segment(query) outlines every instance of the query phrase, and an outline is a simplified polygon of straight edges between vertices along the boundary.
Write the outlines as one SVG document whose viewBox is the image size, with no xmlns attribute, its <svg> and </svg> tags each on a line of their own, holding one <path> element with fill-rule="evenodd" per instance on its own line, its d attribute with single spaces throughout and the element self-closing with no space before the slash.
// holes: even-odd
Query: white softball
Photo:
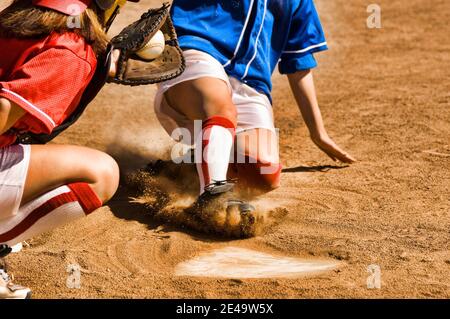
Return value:
<svg viewBox="0 0 450 319">
<path fill-rule="evenodd" d="M 150 60 L 158 58 L 164 51 L 165 47 L 165 37 L 163 33 L 159 30 L 147 44 L 147 45 L 136 53 L 137 55 L 143 59 Z"/>
</svg>

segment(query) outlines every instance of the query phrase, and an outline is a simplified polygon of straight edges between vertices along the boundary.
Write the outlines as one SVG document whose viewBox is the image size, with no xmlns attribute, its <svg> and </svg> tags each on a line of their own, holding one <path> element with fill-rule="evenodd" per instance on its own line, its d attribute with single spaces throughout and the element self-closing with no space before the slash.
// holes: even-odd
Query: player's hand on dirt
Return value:
<svg viewBox="0 0 450 319">
<path fill-rule="evenodd" d="M 320 135 L 311 137 L 314 143 L 334 161 L 339 161 L 350 164 L 356 162 L 356 159 L 348 153 L 342 149 L 326 134 L 322 134 Z"/>
</svg>

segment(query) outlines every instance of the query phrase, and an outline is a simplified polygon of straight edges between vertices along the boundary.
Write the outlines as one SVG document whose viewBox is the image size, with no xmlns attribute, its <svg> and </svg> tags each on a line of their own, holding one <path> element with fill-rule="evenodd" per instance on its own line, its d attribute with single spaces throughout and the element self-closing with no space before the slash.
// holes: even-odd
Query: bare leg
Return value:
<svg viewBox="0 0 450 319">
<path fill-rule="evenodd" d="M 11 246 L 90 214 L 102 206 L 104 202 L 110 199 L 118 188 L 119 172 L 117 165 L 113 159 L 104 153 L 83 147 L 73 146 L 50 145 L 46 146 L 32 146 L 30 164 L 22 202 L 18 212 L 1 220 L 0 227 L 0 244 Z"/>
<path fill-rule="evenodd" d="M 165 94 L 166 101 L 171 107 L 191 120 L 204 120 L 213 116 L 219 116 L 227 118 L 236 125 L 237 115 L 235 106 L 232 101 L 229 89 L 226 83 L 220 79 L 207 77 L 181 83 L 168 90 Z"/>
<path fill-rule="evenodd" d="M 254 129 L 237 134 L 236 138 L 238 158 L 246 158 L 247 164 L 239 165 L 231 165 L 229 176 L 238 178 L 240 186 L 247 188 L 253 187 L 260 192 L 266 192 L 274 189 L 279 186 L 281 168 L 280 170 L 279 159 L 278 140 L 276 134 L 266 129 Z M 192 120 L 201 119 L 203 120 L 212 116 L 223 116 L 237 123 L 237 111 L 235 106 L 232 101 L 228 86 L 221 79 L 207 78 L 201 79 L 184 82 L 170 89 L 165 95 L 168 104 L 178 112 Z M 248 163 L 249 158 L 255 163 Z"/>
<path fill-rule="evenodd" d="M 240 133 L 236 135 L 236 140 L 237 146 L 236 150 L 238 153 L 247 155 L 257 159 L 263 163 L 279 163 L 279 154 L 278 139 L 277 134 L 267 129 L 258 128 L 256 129 L 248 130 Z"/>
<path fill-rule="evenodd" d="M 229 176 L 238 179 L 238 185 L 241 190 L 245 190 L 251 193 L 261 194 L 278 188 L 280 184 L 281 168 L 279 157 L 278 138 L 276 134 L 269 130 L 265 129 L 253 129 L 237 134 L 236 139 L 236 150 L 235 163 L 230 165 Z"/>
<path fill-rule="evenodd" d="M 187 81 L 179 84 L 172 88 L 166 92 L 166 100 L 171 107 L 191 120 L 202 120 L 202 133 L 194 137 L 196 142 L 196 161 L 200 184 L 200 194 L 202 194 L 211 187 L 219 187 L 223 190 L 229 189 L 231 184 L 226 182 L 229 160 L 234 140 L 237 118 L 235 105 L 232 103 L 231 92 L 225 82 L 219 79 L 211 78 L 202 78 L 197 80 Z"/>
<path fill-rule="evenodd" d="M 114 160 L 108 155 L 102 152 L 87 148 L 78 146 L 60 145 L 37 145 L 32 146 L 30 162 L 22 203 L 22 205 L 58 187 L 72 183 L 81 182 L 89 184 L 96 194 L 103 202 L 107 201 L 113 196 L 117 189 L 119 181 L 119 171 L 118 166 Z"/>
</svg>

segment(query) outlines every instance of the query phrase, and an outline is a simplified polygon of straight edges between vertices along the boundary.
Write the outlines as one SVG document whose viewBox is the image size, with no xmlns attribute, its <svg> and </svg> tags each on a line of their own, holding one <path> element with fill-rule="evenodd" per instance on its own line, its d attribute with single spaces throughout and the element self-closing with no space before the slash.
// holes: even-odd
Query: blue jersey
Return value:
<svg viewBox="0 0 450 319">
<path fill-rule="evenodd" d="M 317 64 L 312 53 L 327 49 L 325 37 L 313 0 L 173 0 L 172 15 L 182 49 L 194 49 L 206 52 L 222 63 L 228 75 L 236 78 L 270 97 L 272 88 L 271 76 L 278 63 L 281 74 L 287 74 L 315 67 Z"/>
</svg>

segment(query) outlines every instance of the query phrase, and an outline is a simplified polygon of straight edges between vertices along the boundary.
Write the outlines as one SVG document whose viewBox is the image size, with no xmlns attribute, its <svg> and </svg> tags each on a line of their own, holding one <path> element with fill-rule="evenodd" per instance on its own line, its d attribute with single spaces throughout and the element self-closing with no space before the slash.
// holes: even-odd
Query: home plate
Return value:
<svg viewBox="0 0 450 319">
<path fill-rule="evenodd" d="M 175 269 L 175 274 L 179 276 L 189 276 L 231 278 L 235 279 L 242 278 L 288 278 L 297 277 L 333 269 L 337 267 L 338 263 L 334 262 L 318 261 L 278 256 L 247 249 L 232 247 L 226 247 L 199 256 L 195 258 L 177 265 Z"/>
</svg>

